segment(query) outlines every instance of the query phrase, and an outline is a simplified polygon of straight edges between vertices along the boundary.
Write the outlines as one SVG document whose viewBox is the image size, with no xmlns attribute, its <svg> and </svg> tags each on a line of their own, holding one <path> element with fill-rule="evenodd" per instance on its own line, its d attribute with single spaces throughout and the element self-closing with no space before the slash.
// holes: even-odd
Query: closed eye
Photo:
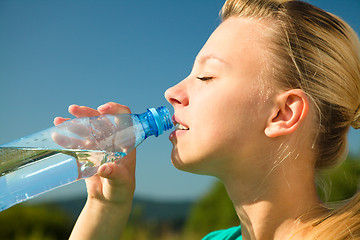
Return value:
<svg viewBox="0 0 360 240">
<path fill-rule="evenodd" d="M 206 81 L 211 80 L 215 77 L 210 77 L 206 76 L 202 77 L 203 76 L 200 76 L 196 78 L 202 81 Z"/>
</svg>

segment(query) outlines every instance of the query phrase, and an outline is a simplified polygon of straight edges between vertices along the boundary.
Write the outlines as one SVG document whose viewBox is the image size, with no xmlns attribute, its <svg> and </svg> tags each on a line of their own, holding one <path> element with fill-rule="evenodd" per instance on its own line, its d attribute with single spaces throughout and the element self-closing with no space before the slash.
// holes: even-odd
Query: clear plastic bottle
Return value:
<svg viewBox="0 0 360 240">
<path fill-rule="evenodd" d="M 102 163 L 114 161 L 125 156 L 148 137 L 153 135 L 157 136 L 173 127 L 168 109 L 164 107 L 148 109 L 146 113 L 136 114 L 105 115 L 72 119 L 61 124 L 5 144 L 0 145 L 0 211 L 50 190 L 96 174 L 98 168 Z"/>
</svg>

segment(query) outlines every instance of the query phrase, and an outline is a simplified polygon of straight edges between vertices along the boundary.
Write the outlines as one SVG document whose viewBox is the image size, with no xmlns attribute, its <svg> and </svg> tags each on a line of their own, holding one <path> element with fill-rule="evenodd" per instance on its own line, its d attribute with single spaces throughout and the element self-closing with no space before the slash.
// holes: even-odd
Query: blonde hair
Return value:
<svg viewBox="0 0 360 240">
<path fill-rule="evenodd" d="M 271 52 L 275 59 L 271 59 L 276 85 L 283 89 L 302 89 L 308 96 L 317 115 L 316 119 L 317 131 L 314 142 L 314 146 L 317 155 L 315 166 L 318 170 L 328 168 L 338 164 L 346 156 L 347 142 L 347 134 L 349 127 L 360 128 L 360 44 L 357 36 L 350 26 L 338 17 L 324 11 L 310 4 L 301 1 L 271 0 L 226 0 L 221 13 L 224 21 L 230 17 L 238 17 L 264 19 L 274 22 L 271 40 L 274 44 Z M 314 227 L 310 239 L 360 239 L 360 194 L 358 193 L 354 198 L 341 208 L 332 211 L 330 215 L 318 219 L 312 223 Z"/>
</svg>

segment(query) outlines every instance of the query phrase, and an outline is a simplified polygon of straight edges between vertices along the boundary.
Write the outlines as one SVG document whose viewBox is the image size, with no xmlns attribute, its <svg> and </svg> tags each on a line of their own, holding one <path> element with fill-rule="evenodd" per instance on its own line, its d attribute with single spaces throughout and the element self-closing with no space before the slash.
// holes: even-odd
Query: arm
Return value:
<svg viewBox="0 0 360 240">
<path fill-rule="evenodd" d="M 99 176 L 95 176 L 87 180 L 88 198 L 84 208 L 77 221 L 70 237 L 71 240 L 100 239 L 120 239 L 121 234 L 126 225 L 129 216 L 131 211 L 134 188 L 134 181 L 131 180 L 132 177 L 126 166 L 121 166 L 122 164 L 109 163 L 101 166 L 98 172 Z M 131 153 L 127 157 L 121 160 L 128 161 L 135 161 L 135 153 Z"/>
<path fill-rule="evenodd" d="M 129 154 L 117 163 L 108 163 L 101 166 L 98 170 L 98 174 L 86 180 L 88 196 L 87 201 L 73 229 L 70 240 L 74 240 L 119 239 L 126 224 L 131 211 L 133 196 L 135 188 L 135 167 L 136 151 Z M 90 108 L 73 105 L 69 107 L 69 112 L 76 117 L 95 116 L 102 114 L 112 114 L 129 113 L 130 111 L 127 107 L 114 103 L 108 103 L 101 106 L 96 110 Z M 54 123 L 56 125 L 68 120 L 63 118 L 55 118 Z"/>
</svg>

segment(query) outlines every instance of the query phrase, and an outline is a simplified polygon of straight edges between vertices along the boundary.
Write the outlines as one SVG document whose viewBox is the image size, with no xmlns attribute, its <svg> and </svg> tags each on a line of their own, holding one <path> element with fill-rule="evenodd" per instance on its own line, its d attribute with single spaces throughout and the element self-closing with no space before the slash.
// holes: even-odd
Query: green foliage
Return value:
<svg viewBox="0 0 360 240">
<path fill-rule="evenodd" d="M 239 225 L 239 220 L 237 216 L 232 203 L 226 192 L 225 188 L 222 183 L 218 181 L 213 186 L 207 194 L 201 198 L 198 202 L 194 204 L 193 208 L 191 211 L 190 216 L 186 224 L 185 229 L 185 235 L 194 235 L 203 236 L 212 231 L 220 229 L 228 228 L 234 226 Z"/>
<path fill-rule="evenodd" d="M 325 202 L 336 202 L 348 199 L 354 195 L 358 191 L 360 179 L 360 158 L 348 157 L 343 163 L 334 169 L 329 170 L 321 172 L 318 176 L 317 183 L 317 187 L 318 193 L 321 199 Z"/>
<path fill-rule="evenodd" d="M 231 201 L 228 196 L 222 182 L 216 182 L 209 191 L 209 192 L 196 202 L 192 207 L 188 218 L 185 223 L 182 221 L 177 222 L 173 219 L 172 221 L 161 222 L 152 220 L 144 220 L 145 210 L 141 205 L 135 204 L 128 224 L 123 234 L 123 238 L 129 240 L 153 240 L 178 240 L 182 239 L 191 240 L 198 240 L 208 233 L 215 230 L 227 228 L 232 226 L 239 225 L 239 221 Z"/>
<path fill-rule="evenodd" d="M 214 230 L 227 228 L 233 226 L 238 225 L 239 221 L 237 217 L 231 201 L 228 196 L 224 187 L 221 182 L 216 182 L 209 192 L 198 201 L 195 203 L 185 227 L 185 236 L 193 236 L 200 237 Z M 320 197 L 324 202 L 335 202 L 347 199 L 353 196 L 359 190 L 360 176 L 360 158 L 348 157 L 342 164 L 334 169 L 322 172 L 318 174 L 317 183 L 317 190 Z"/>
<path fill-rule="evenodd" d="M 227 228 L 240 224 L 233 206 L 222 183 L 217 181 L 207 193 L 194 204 L 184 225 L 184 220 L 178 221 L 174 220 L 160 221 L 157 219 L 150 220 L 146 218 L 146 210 L 141 204 L 134 205 L 132 215 L 123 235 L 123 239 L 132 240 L 156 240 L 178 240 L 182 239 L 191 240 L 200 239 L 209 232 L 219 229 Z M 72 219 L 59 209 L 51 205 L 41 205 L 31 206 L 20 204 L 0 213 L 0 239 L 8 240 L 53 240 L 68 239 L 73 225 Z M 360 176 L 360 159 L 350 157 L 338 167 L 332 170 L 322 172 L 319 174 L 317 183 L 319 196 L 326 202 L 335 202 L 350 198 L 358 191 Z M 165 208 L 162 204 L 160 208 Z"/>
<path fill-rule="evenodd" d="M 182 240 L 182 232 L 185 220 L 185 216 L 188 211 L 189 206 L 190 206 L 188 202 L 171 203 L 151 201 L 142 201 L 138 199 L 134 201 L 131 215 L 127 225 L 122 235 L 122 239 L 131 240 Z M 194 239 L 184 238 L 188 240 L 196 240 Z M 182 211 L 180 215 L 178 210 Z"/>
<path fill-rule="evenodd" d="M 5 240 L 53 240 L 68 239 L 72 228 L 72 220 L 62 211 L 53 206 L 47 205 L 25 206 L 27 205 L 17 205 L 0 213 L 0 239 Z"/>
</svg>

